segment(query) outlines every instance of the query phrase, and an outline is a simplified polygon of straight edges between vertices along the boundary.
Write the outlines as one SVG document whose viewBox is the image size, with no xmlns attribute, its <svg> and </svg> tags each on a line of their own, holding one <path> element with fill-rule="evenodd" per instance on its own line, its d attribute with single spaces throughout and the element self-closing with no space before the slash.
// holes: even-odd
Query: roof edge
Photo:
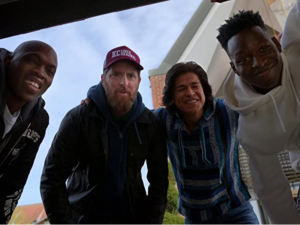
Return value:
<svg viewBox="0 0 300 225">
<path fill-rule="evenodd" d="M 194 36 L 205 19 L 210 11 L 214 4 L 209 1 L 205 0 L 202 0 L 202 1 L 198 8 L 195 12 L 190 20 L 183 30 L 170 50 L 158 68 L 147 71 L 149 72 L 149 77 L 152 76 L 164 74 L 175 64 L 177 63 L 186 48 Z"/>
</svg>

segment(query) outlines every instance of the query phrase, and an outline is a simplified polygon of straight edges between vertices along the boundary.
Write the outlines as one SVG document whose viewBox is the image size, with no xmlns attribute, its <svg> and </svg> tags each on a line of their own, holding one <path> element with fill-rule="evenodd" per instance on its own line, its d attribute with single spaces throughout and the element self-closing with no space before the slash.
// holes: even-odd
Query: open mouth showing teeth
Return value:
<svg viewBox="0 0 300 225">
<path fill-rule="evenodd" d="M 30 85 L 38 89 L 39 89 L 39 85 L 36 83 L 32 81 L 28 80 L 25 81 L 25 82 Z"/>
<path fill-rule="evenodd" d="M 196 100 L 191 100 L 189 101 L 185 102 L 187 103 L 194 103 L 198 101 Z"/>
</svg>

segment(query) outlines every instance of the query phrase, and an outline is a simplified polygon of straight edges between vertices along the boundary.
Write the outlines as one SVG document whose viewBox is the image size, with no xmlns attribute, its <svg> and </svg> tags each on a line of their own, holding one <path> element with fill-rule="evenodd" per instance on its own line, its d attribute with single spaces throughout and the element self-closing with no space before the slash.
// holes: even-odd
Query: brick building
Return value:
<svg viewBox="0 0 300 225">
<path fill-rule="evenodd" d="M 151 83 L 151 87 L 153 103 L 153 108 L 155 109 L 159 108 L 162 104 L 162 91 L 164 86 L 164 82 L 165 80 L 166 74 L 160 74 L 162 75 L 150 76 L 149 78 Z"/>
<path fill-rule="evenodd" d="M 46 213 L 45 212 L 44 207 L 42 203 L 37 203 L 39 204 L 35 204 L 27 205 L 17 206 L 10 220 L 9 224 L 49 224 Z"/>
</svg>

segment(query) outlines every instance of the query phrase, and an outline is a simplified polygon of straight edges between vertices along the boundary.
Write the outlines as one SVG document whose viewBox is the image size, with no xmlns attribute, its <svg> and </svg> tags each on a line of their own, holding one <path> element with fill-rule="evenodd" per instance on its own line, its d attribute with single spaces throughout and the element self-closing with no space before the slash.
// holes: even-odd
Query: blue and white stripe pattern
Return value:
<svg viewBox="0 0 300 225">
<path fill-rule="evenodd" d="M 238 115 L 227 107 L 223 100 L 214 99 L 213 109 L 207 110 L 191 134 L 188 134 L 185 125 L 178 112 L 172 114 L 168 113 L 166 109 L 161 108 L 155 111 L 163 119 L 167 133 L 167 140 L 168 152 L 174 174 L 176 179 L 179 192 L 179 202 L 178 209 L 181 214 L 189 218 L 204 221 L 224 215 L 232 209 L 237 207 L 246 202 L 250 197 L 246 186 L 242 180 L 239 167 L 238 154 L 238 142 L 236 136 L 238 121 Z"/>
</svg>

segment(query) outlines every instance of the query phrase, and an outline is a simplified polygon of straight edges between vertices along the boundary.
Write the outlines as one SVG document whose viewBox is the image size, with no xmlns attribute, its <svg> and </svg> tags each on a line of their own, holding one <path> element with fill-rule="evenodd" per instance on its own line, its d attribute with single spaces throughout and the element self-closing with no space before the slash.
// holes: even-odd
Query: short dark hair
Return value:
<svg viewBox="0 0 300 225">
<path fill-rule="evenodd" d="M 206 73 L 201 66 L 200 66 L 195 62 L 191 61 L 189 62 L 181 62 L 174 65 L 169 69 L 166 75 L 165 81 L 165 85 L 163 89 L 163 95 L 162 100 L 163 106 L 166 106 L 167 110 L 172 113 L 173 112 L 177 109 L 176 105 L 173 102 L 173 98 L 175 82 L 178 77 L 182 75 L 190 72 L 195 73 L 198 77 L 201 83 L 206 100 L 204 105 L 203 108 L 204 111 L 212 106 L 214 100 L 212 94 L 212 89 L 209 83 L 208 82 L 208 78 Z"/>
<path fill-rule="evenodd" d="M 246 11 L 242 10 L 244 11 L 239 11 L 239 13 L 234 15 L 227 20 L 225 20 L 226 23 L 220 26 L 221 27 L 217 30 L 219 31 L 219 36 L 218 34 L 217 38 L 223 48 L 227 51 L 227 46 L 229 39 L 241 31 L 247 28 L 255 26 L 258 26 L 265 31 L 267 31 L 264 22 L 261 17 L 258 11 L 255 13 L 251 10 Z"/>
</svg>

